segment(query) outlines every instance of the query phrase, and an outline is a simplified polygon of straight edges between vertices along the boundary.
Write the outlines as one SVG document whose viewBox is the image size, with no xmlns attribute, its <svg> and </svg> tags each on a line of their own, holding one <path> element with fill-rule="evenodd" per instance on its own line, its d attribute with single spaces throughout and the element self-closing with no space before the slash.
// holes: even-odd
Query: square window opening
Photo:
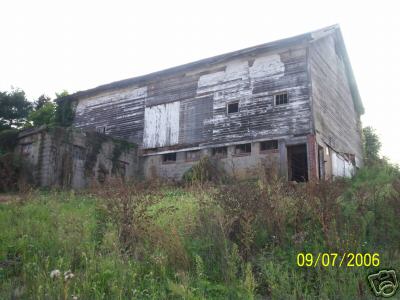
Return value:
<svg viewBox="0 0 400 300">
<path fill-rule="evenodd" d="M 212 151 L 212 155 L 218 158 L 226 158 L 227 156 L 227 147 L 216 147 L 218 148 L 213 148 Z"/>
<path fill-rule="evenodd" d="M 194 151 L 187 151 L 186 154 L 186 161 L 196 161 L 200 159 L 200 154 L 201 154 L 200 150 L 196 150 Z"/>
<path fill-rule="evenodd" d="M 163 155 L 163 163 L 172 163 L 176 162 L 176 153 L 168 153 Z"/>
<path fill-rule="evenodd" d="M 227 106 L 227 113 L 229 114 L 238 113 L 239 111 L 239 102 L 232 102 L 234 103 L 229 103 Z"/>
<path fill-rule="evenodd" d="M 96 132 L 103 134 L 106 134 L 107 132 L 107 127 L 105 126 L 97 126 L 96 128 Z"/>
<path fill-rule="evenodd" d="M 260 151 L 276 150 L 278 149 L 278 141 L 276 140 L 272 140 L 270 141 L 266 141 L 260 142 Z"/>
<path fill-rule="evenodd" d="M 251 154 L 251 143 L 246 143 L 248 144 L 244 144 L 236 145 L 235 148 L 235 154 L 238 155 L 247 155 Z"/>
<path fill-rule="evenodd" d="M 275 105 L 280 105 L 287 104 L 288 102 L 288 93 L 286 92 L 278 94 L 275 95 Z"/>
</svg>

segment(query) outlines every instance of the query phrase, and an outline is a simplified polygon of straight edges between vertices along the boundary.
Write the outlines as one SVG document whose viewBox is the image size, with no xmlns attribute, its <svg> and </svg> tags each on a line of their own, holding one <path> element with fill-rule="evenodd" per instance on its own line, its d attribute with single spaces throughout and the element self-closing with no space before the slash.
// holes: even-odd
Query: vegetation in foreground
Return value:
<svg viewBox="0 0 400 300">
<path fill-rule="evenodd" d="M 116 184 L 79 193 L 60 191 L 30 192 L 0 205 L 0 299 L 7 299 L 128 299 L 365 299 L 373 296 L 366 279 L 367 274 L 383 268 L 397 268 L 400 264 L 400 232 L 397 225 L 400 218 L 400 177 L 398 169 L 387 165 L 365 168 L 352 180 L 317 184 L 313 183 L 293 185 L 265 176 L 255 182 L 238 182 L 222 185 L 194 185 L 183 187 L 152 183 Z M 380 253 L 380 267 L 297 267 L 295 256 L 299 253 L 337 252 Z"/>
</svg>

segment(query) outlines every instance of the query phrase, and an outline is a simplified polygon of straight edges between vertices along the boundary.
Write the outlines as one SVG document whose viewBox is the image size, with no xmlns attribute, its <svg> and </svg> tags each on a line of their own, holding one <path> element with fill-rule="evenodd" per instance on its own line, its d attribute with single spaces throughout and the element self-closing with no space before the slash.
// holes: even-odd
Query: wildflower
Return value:
<svg viewBox="0 0 400 300">
<path fill-rule="evenodd" d="M 72 300 L 78 300 L 78 296 L 72 295 Z"/>
<path fill-rule="evenodd" d="M 56 269 L 52 271 L 51 270 L 50 277 L 52 279 L 59 278 L 61 274 L 60 270 Z"/>
<path fill-rule="evenodd" d="M 65 280 L 68 280 L 73 278 L 74 276 L 74 274 L 70 271 L 72 270 L 69 270 L 65 272 L 64 275 Z"/>
</svg>

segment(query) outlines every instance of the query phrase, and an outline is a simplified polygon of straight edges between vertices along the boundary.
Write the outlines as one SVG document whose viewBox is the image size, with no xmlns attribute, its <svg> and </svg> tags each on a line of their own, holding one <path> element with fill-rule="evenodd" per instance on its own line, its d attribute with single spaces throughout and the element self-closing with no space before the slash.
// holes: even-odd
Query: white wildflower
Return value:
<svg viewBox="0 0 400 300">
<path fill-rule="evenodd" d="M 54 279 L 55 278 L 59 278 L 61 274 L 60 270 L 56 269 L 52 271 L 51 270 L 50 277 L 50 278 Z"/>
<path fill-rule="evenodd" d="M 72 270 L 69 270 L 65 272 L 64 275 L 65 280 L 68 280 L 73 278 L 74 276 L 74 274 L 70 271 Z"/>
<path fill-rule="evenodd" d="M 78 296 L 74 296 L 73 294 L 72 299 L 73 300 L 78 300 Z"/>
</svg>

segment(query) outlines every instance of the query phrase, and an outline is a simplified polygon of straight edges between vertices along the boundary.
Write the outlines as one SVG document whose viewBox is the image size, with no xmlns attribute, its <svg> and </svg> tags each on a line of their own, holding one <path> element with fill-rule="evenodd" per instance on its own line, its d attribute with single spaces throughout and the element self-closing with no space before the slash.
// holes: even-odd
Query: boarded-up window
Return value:
<svg viewBox="0 0 400 300">
<path fill-rule="evenodd" d="M 144 148 L 151 148 L 162 147 L 177 144 L 179 140 L 180 103 L 178 101 L 171 103 L 163 104 L 145 108 L 145 114 L 144 135 L 143 144 Z"/>
<path fill-rule="evenodd" d="M 247 144 L 236 145 L 235 148 L 235 154 L 238 155 L 250 155 L 251 153 L 251 143 L 247 143 Z"/>
</svg>

